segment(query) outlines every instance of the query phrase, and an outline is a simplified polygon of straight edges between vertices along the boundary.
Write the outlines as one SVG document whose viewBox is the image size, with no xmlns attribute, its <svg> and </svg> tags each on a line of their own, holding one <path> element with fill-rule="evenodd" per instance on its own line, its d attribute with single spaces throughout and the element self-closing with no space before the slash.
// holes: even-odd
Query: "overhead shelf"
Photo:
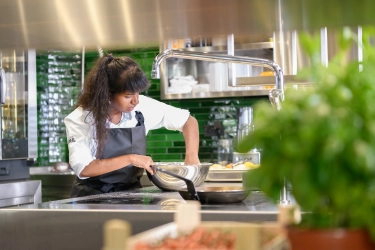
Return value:
<svg viewBox="0 0 375 250">
<path fill-rule="evenodd" d="M 275 81 L 273 76 L 266 76 L 262 77 L 243 77 L 239 78 L 238 85 L 235 87 L 230 87 L 230 90 L 218 91 L 205 91 L 186 93 L 175 93 L 171 94 L 165 93 L 164 88 L 162 88 L 161 93 L 161 99 L 167 100 L 180 99 L 190 99 L 213 98 L 235 97 L 244 96 L 268 96 L 270 90 L 275 89 L 274 85 L 270 83 Z M 285 75 L 284 78 L 284 85 L 285 89 L 291 88 L 298 89 L 305 89 L 313 87 L 313 82 L 309 81 L 296 79 L 296 75 Z M 245 87 L 248 90 L 244 90 Z"/>
</svg>

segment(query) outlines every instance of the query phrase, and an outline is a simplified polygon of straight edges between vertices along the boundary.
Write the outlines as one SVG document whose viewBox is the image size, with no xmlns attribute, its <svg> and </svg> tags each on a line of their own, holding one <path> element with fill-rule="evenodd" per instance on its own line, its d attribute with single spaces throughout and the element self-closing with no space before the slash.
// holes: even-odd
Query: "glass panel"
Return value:
<svg viewBox="0 0 375 250">
<path fill-rule="evenodd" d="M 8 51 L 1 51 L 1 62 L 0 67 L 4 69 L 5 75 L 2 79 L 5 79 L 5 97 L 4 104 L 1 105 L 1 119 L 2 159 L 23 158 L 27 158 L 28 154 L 27 149 L 28 144 L 27 139 L 27 92 L 25 74 L 25 58 L 24 51 L 10 50 Z"/>
</svg>

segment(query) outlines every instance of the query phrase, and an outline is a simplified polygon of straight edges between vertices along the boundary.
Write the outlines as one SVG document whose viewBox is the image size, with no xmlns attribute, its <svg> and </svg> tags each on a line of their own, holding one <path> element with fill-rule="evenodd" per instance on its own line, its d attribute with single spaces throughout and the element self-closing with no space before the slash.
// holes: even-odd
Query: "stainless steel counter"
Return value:
<svg viewBox="0 0 375 250">
<path fill-rule="evenodd" d="M 14 180 L 16 181 L 0 182 L 0 208 L 5 207 L 19 206 L 27 204 L 37 204 L 42 202 L 41 187 L 41 181 L 33 180 Z"/>
<path fill-rule="evenodd" d="M 42 183 L 42 198 L 43 202 L 47 202 L 55 200 L 60 200 L 69 198 L 70 196 L 72 185 L 76 178 L 74 171 L 70 171 L 58 172 L 54 170 L 54 167 L 50 166 L 43 167 L 30 167 L 30 180 L 40 180 Z M 141 185 L 144 187 L 152 186 L 152 184 L 149 180 L 145 172 L 141 179 Z"/>
<path fill-rule="evenodd" d="M 136 234 L 173 221 L 175 205 L 184 201 L 177 192 L 163 192 L 154 186 L 130 191 L 60 200 L 14 208 L 0 209 L 0 249 L 101 249 L 102 243 L 102 226 L 107 220 L 116 218 L 128 221 L 132 227 L 132 233 Z M 241 221 L 246 222 L 277 221 L 277 206 L 259 192 L 252 192 L 243 202 L 230 204 L 201 205 L 201 221 Z M 242 183 L 207 183 L 203 185 L 218 186 L 231 185 L 242 185 Z"/>
<path fill-rule="evenodd" d="M 163 191 L 153 185 L 152 187 L 130 190 L 123 192 L 119 192 L 75 198 L 53 201 L 39 204 L 37 209 L 70 209 L 79 210 L 83 209 L 100 210 L 151 210 L 155 211 L 164 210 L 174 210 L 176 205 L 176 204 L 185 202 L 178 192 L 168 191 Z M 203 211 L 238 211 L 245 212 L 249 211 L 260 212 L 276 212 L 277 208 L 274 203 L 270 201 L 260 192 L 252 192 L 244 201 L 239 203 L 219 204 L 202 204 L 201 209 Z M 241 186 L 243 183 L 209 183 L 205 182 L 202 186 Z"/>
</svg>

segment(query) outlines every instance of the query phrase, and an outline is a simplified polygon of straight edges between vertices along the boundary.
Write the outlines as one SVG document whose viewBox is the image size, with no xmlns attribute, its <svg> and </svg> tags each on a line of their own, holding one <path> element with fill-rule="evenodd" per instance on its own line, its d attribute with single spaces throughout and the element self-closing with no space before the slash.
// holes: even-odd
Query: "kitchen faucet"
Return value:
<svg viewBox="0 0 375 250">
<path fill-rule="evenodd" d="M 275 89 L 270 90 L 269 95 L 269 99 L 273 107 L 277 109 L 277 110 L 281 110 L 281 102 L 284 101 L 284 88 L 283 73 L 279 65 L 271 60 L 242 56 L 234 56 L 223 54 L 214 54 L 198 52 L 184 51 L 176 49 L 168 49 L 163 52 L 157 55 L 153 62 L 151 76 L 152 79 L 160 79 L 160 66 L 163 61 L 168 58 L 176 58 L 196 60 L 200 60 L 217 62 L 230 63 L 246 64 L 250 65 L 255 66 L 265 67 L 272 70 L 275 74 L 276 78 Z M 280 193 L 280 200 L 278 201 L 280 205 L 287 205 L 289 204 L 286 181 L 284 181 L 284 186 Z"/>
<path fill-rule="evenodd" d="M 229 63 L 248 64 L 248 65 L 264 67 L 272 70 L 275 74 L 276 79 L 275 88 L 269 92 L 269 98 L 271 103 L 273 107 L 280 111 L 281 107 L 281 103 L 284 99 L 284 88 L 283 73 L 279 65 L 274 62 L 270 60 L 259 58 L 250 57 L 242 56 L 235 56 L 219 54 L 214 54 L 198 52 L 184 51 L 176 49 L 168 49 L 163 52 L 157 55 L 152 66 L 151 79 L 160 79 L 160 66 L 162 62 L 166 59 L 171 57 L 176 58 L 196 60 L 200 60 L 218 62 Z"/>
</svg>

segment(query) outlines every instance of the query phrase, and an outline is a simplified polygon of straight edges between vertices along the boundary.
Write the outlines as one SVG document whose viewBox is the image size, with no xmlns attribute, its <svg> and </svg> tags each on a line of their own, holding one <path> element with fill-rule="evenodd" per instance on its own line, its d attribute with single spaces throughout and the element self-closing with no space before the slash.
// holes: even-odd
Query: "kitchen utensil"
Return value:
<svg viewBox="0 0 375 250">
<path fill-rule="evenodd" d="M 249 194 L 251 190 L 243 187 L 236 187 L 232 186 L 224 187 L 200 187 L 196 188 L 191 180 L 185 178 L 161 168 L 156 166 L 152 166 L 153 170 L 157 172 L 161 172 L 179 179 L 183 180 L 186 184 L 187 188 L 183 189 L 177 190 L 182 197 L 186 200 L 197 200 L 203 203 L 231 203 L 240 202 L 244 200 Z"/>
<path fill-rule="evenodd" d="M 155 166 L 178 175 L 182 177 L 192 181 L 195 186 L 200 186 L 205 180 L 209 171 L 209 167 L 213 164 L 211 163 L 203 163 L 195 165 L 186 165 L 182 162 L 178 163 L 174 163 L 168 162 L 170 163 L 158 163 L 153 166 Z M 154 185 L 163 190 L 170 191 L 175 191 L 179 189 L 186 188 L 186 183 L 182 179 L 169 175 L 162 171 L 157 171 L 154 175 L 147 173 L 149 179 Z"/>
<path fill-rule="evenodd" d="M 182 180 L 186 183 L 187 188 L 187 192 L 186 196 L 188 200 L 199 200 L 199 198 L 196 192 L 195 187 L 192 181 L 176 174 L 161 168 L 160 167 L 152 166 L 153 170 L 157 172 L 162 172 L 166 174 Z"/>
</svg>

